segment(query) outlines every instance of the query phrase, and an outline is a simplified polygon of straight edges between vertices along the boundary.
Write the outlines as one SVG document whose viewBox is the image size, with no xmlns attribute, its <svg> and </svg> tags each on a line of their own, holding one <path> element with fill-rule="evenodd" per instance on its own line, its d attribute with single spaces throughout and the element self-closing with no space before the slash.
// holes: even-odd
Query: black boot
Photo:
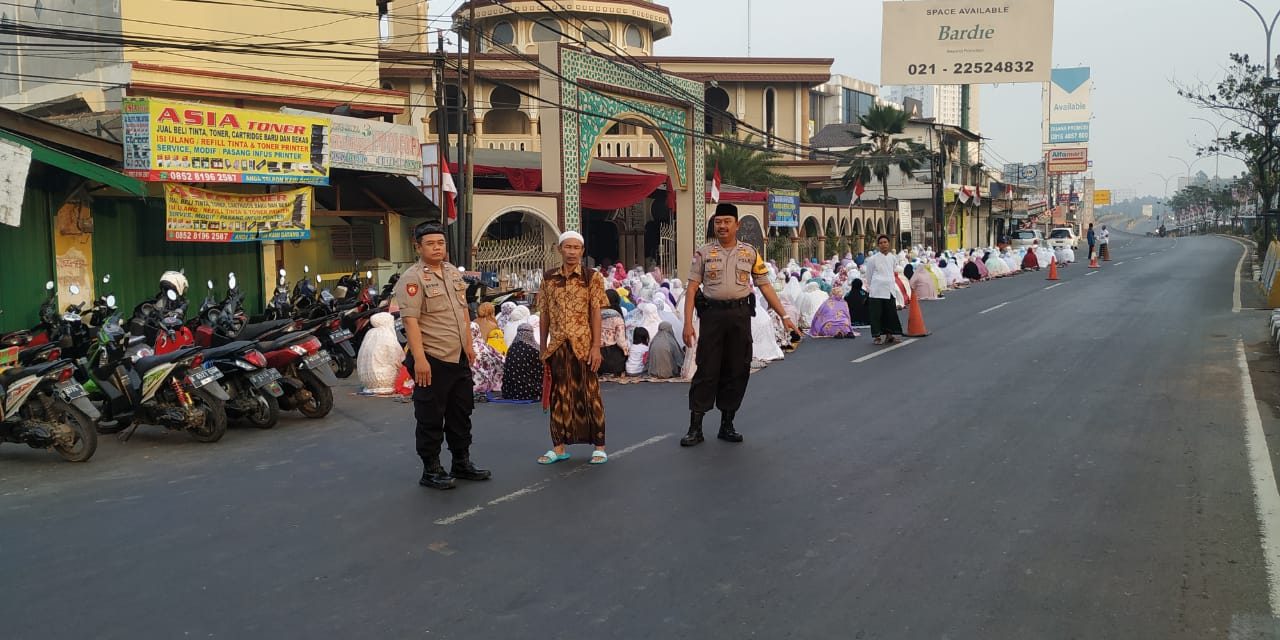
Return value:
<svg viewBox="0 0 1280 640">
<path fill-rule="evenodd" d="M 691 413 L 689 429 L 687 435 L 680 440 L 680 445 L 684 447 L 689 447 L 694 446 L 703 442 L 704 438 L 702 430 L 702 424 L 704 413 L 695 411 Z"/>
<path fill-rule="evenodd" d="M 744 437 L 735 430 L 733 423 L 735 412 L 721 411 L 721 423 L 717 438 L 728 442 L 739 443 L 743 442 Z"/>
<path fill-rule="evenodd" d="M 444 469 L 438 457 L 424 460 L 424 471 L 422 477 L 418 483 L 422 486 L 440 490 L 454 489 L 455 485 L 454 478 L 449 475 Z"/>
<path fill-rule="evenodd" d="M 481 469 L 477 467 L 470 461 L 469 456 L 464 454 L 460 456 L 454 456 L 451 468 L 451 474 L 454 478 L 459 479 L 473 481 L 482 481 L 489 480 L 492 475 L 490 470 Z"/>
</svg>

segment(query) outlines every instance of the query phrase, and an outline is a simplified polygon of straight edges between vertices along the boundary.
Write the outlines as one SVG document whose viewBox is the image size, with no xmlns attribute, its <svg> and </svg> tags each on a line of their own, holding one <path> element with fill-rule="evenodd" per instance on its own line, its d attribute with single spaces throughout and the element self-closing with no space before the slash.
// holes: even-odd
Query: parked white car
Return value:
<svg viewBox="0 0 1280 640">
<path fill-rule="evenodd" d="M 1062 247 L 1069 247 L 1074 251 L 1078 249 L 1079 242 L 1079 238 L 1073 229 L 1068 227 L 1060 227 L 1051 230 L 1048 238 L 1050 247 L 1055 250 Z"/>
<path fill-rule="evenodd" d="M 1011 246 L 1016 249 L 1029 249 L 1037 243 L 1041 246 L 1046 246 L 1043 233 L 1037 229 L 1024 229 L 1013 232 L 1011 239 Z"/>
</svg>

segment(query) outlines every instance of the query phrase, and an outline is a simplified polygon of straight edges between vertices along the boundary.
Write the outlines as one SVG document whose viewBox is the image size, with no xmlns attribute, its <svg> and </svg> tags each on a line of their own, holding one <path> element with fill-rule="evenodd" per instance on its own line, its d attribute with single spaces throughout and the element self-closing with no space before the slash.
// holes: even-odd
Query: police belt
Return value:
<svg viewBox="0 0 1280 640">
<path fill-rule="evenodd" d="M 700 311 L 707 310 L 728 310 L 747 307 L 751 309 L 754 316 L 755 302 L 755 293 L 739 299 L 722 300 L 710 299 L 700 289 L 695 296 L 695 308 Z"/>
</svg>

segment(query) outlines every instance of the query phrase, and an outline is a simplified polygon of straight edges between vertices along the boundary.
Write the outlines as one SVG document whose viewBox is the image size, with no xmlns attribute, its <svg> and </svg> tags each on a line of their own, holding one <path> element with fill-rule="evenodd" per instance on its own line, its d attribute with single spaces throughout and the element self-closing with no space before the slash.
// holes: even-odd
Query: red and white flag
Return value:
<svg viewBox="0 0 1280 640">
<path fill-rule="evenodd" d="M 853 195 L 852 200 L 853 204 L 859 201 L 863 193 L 865 193 L 865 188 L 861 180 L 857 180 L 854 185 L 852 193 Z"/>
<path fill-rule="evenodd" d="M 720 172 L 717 164 L 714 170 L 711 188 L 711 201 L 714 203 L 720 203 L 721 187 L 722 181 Z"/>
<path fill-rule="evenodd" d="M 451 224 L 457 220 L 457 211 L 456 198 L 458 191 L 451 174 L 448 161 L 441 162 L 441 184 L 443 204 L 446 224 Z"/>
</svg>

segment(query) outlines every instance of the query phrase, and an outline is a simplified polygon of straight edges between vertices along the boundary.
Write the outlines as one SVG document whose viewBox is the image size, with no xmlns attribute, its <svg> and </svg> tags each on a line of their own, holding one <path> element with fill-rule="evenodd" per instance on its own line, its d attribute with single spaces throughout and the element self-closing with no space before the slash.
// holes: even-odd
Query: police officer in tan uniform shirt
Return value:
<svg viewBox="0 0 1280 640">
<path fill-rule="evenodd" d="M 737 208 L 733 204 L 721 203 L 717 207 L 712 220 L 717 241 L 701 247 L 694 252 L 685 304 L 683 337 L 686 345 L 694 344 L 693 314 L 696 308 L 700 322 L 700 333 L 696 345 L 696 371 L 691 383 L 689 394 L 691 417 L 688 433 L 679 443 L 683 446 L 694 446 L 704 441 L 702 426 L 703 416 L 714 406 L 721 411 L 721 423 L 717 437 L 728 442 L 742 442 L 743 438 L 734 428 L 733 420 L 745 394 L 752 356 L 751 318 L 754 314 L 755 304 L 751 285 L 753 280 L 773 311 L 782 317 L 787 328 L 794 333 L 798 331 L 793 320 L 787 316 L 769 280 L 767 268 L 755 248 L 736 239 L 739 225 Z"/>
<path fill-rule="evenodd" d="M 437 489 L 453 489 L 455 478 L 480 481 L 491 478 L 491 472 L 476 467 L 470 460 L 469 450 L 472 440 L 471 414 L 474 408 L 473 383 L 470 364 L 474 359 L 470 330 L 470 318 L 465 299 L 466 284 L 457 268 L 446 261 L 447 245 L 443 225 L 427 221 L 414 228 L 414 243 L 421 260 L 405 270 L 394 291 L 410 348 L 405 363 L 415 380 L 413 400 L 416 423 L 416 450 L 425 466 L 420 485 Z M 446 439 L 452 456 L 451 473 L 444 470 L 440 459 L 441 445 Z"/>
</svg>

